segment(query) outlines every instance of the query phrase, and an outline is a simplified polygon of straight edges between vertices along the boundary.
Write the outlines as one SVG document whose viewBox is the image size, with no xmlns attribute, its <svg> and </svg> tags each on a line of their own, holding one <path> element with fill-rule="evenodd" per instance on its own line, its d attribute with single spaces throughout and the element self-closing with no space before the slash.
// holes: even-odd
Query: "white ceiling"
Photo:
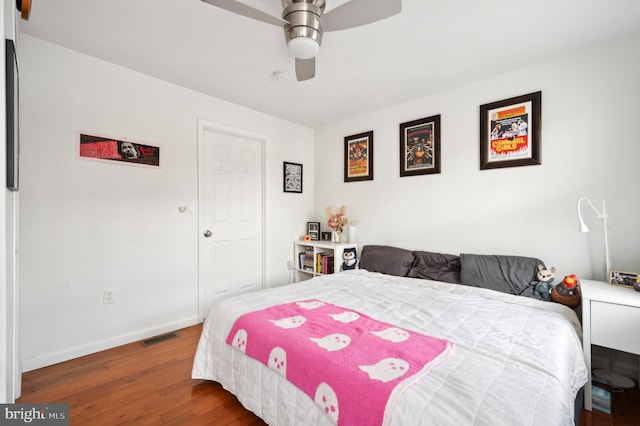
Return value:
<svg viewBox="0 0 640 426">
<path fill-rule="evenodd" d="M 325 34 L 317 60 L 316 79 L 304 82 L 296 82 L 293 60 L 286 48 L 282 29 L 224 11 L 198 0 L 33 0 L 30 21 L 21 21 L 21 32 L 184 87 L 314 128 L 442 91 L 490 76 L 503 73 L 571 51 L 640 31 L 640 0 L 403 0 L 402 14 L 367 26 Z M 279 16 L 282 0 L 243 0 Z M 272 78 L 275 71 L 286 71 L 291 78 L 284 81 Z M 328 10 L 346 0 L 326 0 Z"/>
</svg>

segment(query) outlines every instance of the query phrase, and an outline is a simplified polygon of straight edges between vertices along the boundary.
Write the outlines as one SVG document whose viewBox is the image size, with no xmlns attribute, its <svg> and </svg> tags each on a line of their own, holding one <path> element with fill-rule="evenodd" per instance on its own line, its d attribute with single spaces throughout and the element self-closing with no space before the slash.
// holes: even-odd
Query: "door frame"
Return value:
<svg viewBox="0 0 640 426">
<path fill-rule="evenodd" d="M 265 148 L 267 145 L 268 138 L 263 135 L 219 124 L 203 119 L 198 119 L 198 167 L 197 175 L 198 209 L 198 275 L 198 322 L 204 321 L 206 311 L 204 298 L 205 294 L 205 284 L 202 277 L 203 249 L 204 240 L 203 235 L 205 231 L 204 216 L 202 213 L 203 188 L 201 184 L 203 180 L 202 174 L 204 169 L 204 131 L 211 131 L 252 140 L 260 143 L 261 187 L 262 199 L 260 204 L 261 248 L 261 255 L 260 288 L 264 290 L 265 270 L 265 204 L 266 200 L 265 171 Z"/>
</svg>

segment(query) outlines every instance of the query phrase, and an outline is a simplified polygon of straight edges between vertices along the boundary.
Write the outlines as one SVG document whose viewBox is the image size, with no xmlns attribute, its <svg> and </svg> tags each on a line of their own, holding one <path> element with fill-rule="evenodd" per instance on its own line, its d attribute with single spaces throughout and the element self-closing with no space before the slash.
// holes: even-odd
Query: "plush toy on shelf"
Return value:
<svg viewBox="0 0 640 426">
<path fill-rule="evenodd" d="M 546 269 L 544 265 L 539 264 L 537 268 L 536 279 L 529 284 L 533 286 L 533 292 L 535 296 L 543 300 L 550 301 L 550 294 L 553 287 L 552 283 L 555 277 L 555 267 L 551 267 L 550 269 Z"/>
<path fill-rule="evenodd" d="M 358 260 L 357 259 L 357 253 L 356 248 L 345 248 L 343 254 L 343 259 L 342 270 L 346 270 L 357 269 Z"/>
<path fill-rule="evenodd" d="M 551 299 L 556 302 L 563 304 L 571 308 L 575 308 L 580 304 L 581 298 L 579 285 L 579 281 L 575 274 L 572 274 L 565 277 L 562 282 L 555 286 L 551 292 Z"/>
</svg>

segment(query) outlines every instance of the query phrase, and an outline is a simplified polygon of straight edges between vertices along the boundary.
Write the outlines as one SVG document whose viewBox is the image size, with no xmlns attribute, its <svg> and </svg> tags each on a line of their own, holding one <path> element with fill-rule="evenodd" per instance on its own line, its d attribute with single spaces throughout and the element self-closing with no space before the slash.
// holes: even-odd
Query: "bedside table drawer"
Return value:
<svg viewBox="0 0 640 426">
<path fill-rule="evenodd" d="M 635 354 L 640 354 L 640 308 L 626 305 L 594 301 L 592 299 L 591 304 L 591 343 L 597 345 L 632 353 Z"/>
</svg>

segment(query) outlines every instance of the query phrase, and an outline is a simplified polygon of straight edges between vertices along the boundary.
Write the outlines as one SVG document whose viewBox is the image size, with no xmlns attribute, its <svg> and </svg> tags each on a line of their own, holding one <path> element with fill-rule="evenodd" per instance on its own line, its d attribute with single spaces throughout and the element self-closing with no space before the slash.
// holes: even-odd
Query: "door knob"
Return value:
<svg viewBox="0 0 640 426">
<path fill-rule="evenodd" d="M 204 233 L 204 235 L 207 239 L 208 238 L 212 236 L 212 232 L 210 230 L 206 230 Z"/>
</svg>

